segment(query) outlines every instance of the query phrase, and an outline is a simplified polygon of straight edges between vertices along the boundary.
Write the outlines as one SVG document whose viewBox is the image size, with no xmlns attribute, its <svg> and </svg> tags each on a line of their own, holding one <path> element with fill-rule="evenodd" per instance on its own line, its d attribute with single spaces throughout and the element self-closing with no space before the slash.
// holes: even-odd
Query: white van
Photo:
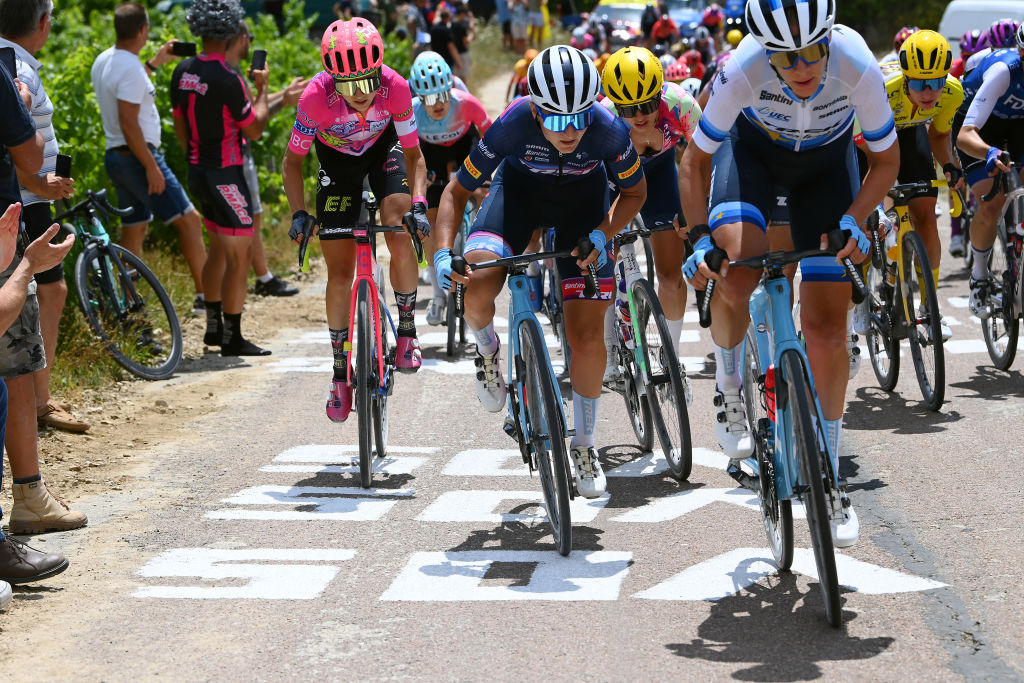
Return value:
<svg viewBox="0 0 1024 683">
<path fill-rule="evenodd" d="M 950 42 L 955 54 L 959 54 L 959 39 L 965 32 L 975 29 L 985 30 L 998 19 L 1009 18 L 1024 22 L 1024 0 L 952 0 L 946 8 L 939 26 L 939 32 Z"/>
</svg>

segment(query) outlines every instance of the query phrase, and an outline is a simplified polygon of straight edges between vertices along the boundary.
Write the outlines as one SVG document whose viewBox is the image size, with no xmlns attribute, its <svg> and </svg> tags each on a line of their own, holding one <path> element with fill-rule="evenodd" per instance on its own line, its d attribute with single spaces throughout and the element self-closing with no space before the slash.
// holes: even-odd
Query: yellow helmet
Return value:
<svg viewBox="0 0 1024 683">
<path fill-rule="evenodd" d="M 517 77 L 522 78 L 526 77 L 529 63 L 526 59 L 519 59 L 514 66 L 514 72 Z"/>
<path fill-rule="evenodd" d="M 636 104 L 650 100 L 660 93 L 663 85 L 663 66 L 659 59 L 646 48 L 631 46 L 619 50 L 610 56 L 604 66 L 602 77 L 602 84 L 606 95 L 614 103 L 620 105 Z"/>
<path fill-rule="evenodd" d="M 948 75 L 952 61 L 952 53 L 950 45 L 944 37 L 935 31 L 927 30 L 921 30 L 910 35 L 903 43 L 899 52 L 899 61 L 901 69 L 905 77 L 915 79 L 928 79 L 944 77 Z"/>
<path fill-rule="evenodd" d="M 732 47 L 736 47 L 739 44 L 743 37 L 743 33 L 738 29 L 731 29 L 726 35 L 726 40 Z"/>
</svg>

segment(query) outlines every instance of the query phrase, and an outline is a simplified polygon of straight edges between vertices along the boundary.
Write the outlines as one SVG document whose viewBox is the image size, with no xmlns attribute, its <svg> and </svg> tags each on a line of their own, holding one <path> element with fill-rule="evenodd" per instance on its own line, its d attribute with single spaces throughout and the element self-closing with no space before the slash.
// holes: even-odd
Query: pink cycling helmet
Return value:
<svg viewBox="0 0 1024 683">
<path fill-rule="evenodd" d="M 987 34 L 989 42 L 989 46 L 993 49 L 1016 47 L 1015 37 L 1016 31 L 1020 24 L 1016 20 L 1005 18 L 995 21 L 988 30 Z"/>
<path fill-rule="evenodd" d="M 688 65 L 682 60 L 676 61 L 665 69 L 664 79 L 673 82 L 679 83 L 690 77 L 690 71 Z"/>
<path fill-rule="evenodd" d="M 721 25 L 723 18 L 723 12 L 717 4 L 712 4 L 703 12 L 702 19 L 702 25 L 710 27 Z"/>
<path fill-rule="evenodd" d="M 356 18 L 348 21 L 340 20 L 331 23 L 324 33 L 321 43 L 322 61 L 326 71 L 336 78 L 356 78 L 373 74 L 383 63 L 384 46 L 380 35 L 373 23 L 361 18 Z"/>
</svg>

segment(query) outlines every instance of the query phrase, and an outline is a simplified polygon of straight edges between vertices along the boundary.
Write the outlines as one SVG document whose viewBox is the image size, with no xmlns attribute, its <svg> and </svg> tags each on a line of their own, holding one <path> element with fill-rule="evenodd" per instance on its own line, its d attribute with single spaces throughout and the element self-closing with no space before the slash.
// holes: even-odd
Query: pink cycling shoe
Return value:
<svg viewBox="0 0 1024 683">
<path fill-rule="evenodd" d="M 421 352 L 419 343 L 417 337 L 403 336 L 397 337 L 397 354 L 396 365 L 399 372 L 408 373 L 414 373 L 421 367 Z"/>
<path fill-rule="evenodd" d="M 328 418 L 334 422 L 344 422 L 348 417 L 351 411 L 353 399 L 352 390 L 347 381 L 334 379 L 326 402 L 326 413 Z"/>
</svg>

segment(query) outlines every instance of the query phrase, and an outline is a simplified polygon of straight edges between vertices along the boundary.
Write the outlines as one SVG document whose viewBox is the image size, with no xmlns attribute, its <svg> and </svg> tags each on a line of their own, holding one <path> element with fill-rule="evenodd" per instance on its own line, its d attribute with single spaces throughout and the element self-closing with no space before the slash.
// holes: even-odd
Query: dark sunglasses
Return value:
<svg viewBox="0 0 1024 683">
<path fill-rule="evenodd" d="M 906 81 L 908 88 L 917 92 L 921 92 L 927 89 L 940 91 L 945 87 L 946 81 L 946 77 L 938 77 L 940 78 L 923 79 L 907 78 Z"/>
<path fill-rule="evenodd" d="M 660 110 L 661 100 L 661 93 L 650 100 L 633 105 L 624 105 L 616 104 L 615 106 L 619 117 L 624 118 L 630 118 L 640 114 L 647 115 L 656 113 Z"/>
<path fill-rule="evenodd" d="M 335 88 L 341 95 L 352 96 L 358 93 L 368 94 L 375 93 L 381 86 L 382 82 L 380 72 L 378 71 L 371 75 L 355 79 L 334 79 Z"/>
<path fill-rule="evenodd" d="M 774 52 L 769 50 L 768 57 L 771 65 L 780 69 L 789 70 L 795 67 L 798 61 L 802 61 L 809 66 L 815 64 L 829 54 L 828 39 L 816 43 L 794 51 Z"/>
</svg>

